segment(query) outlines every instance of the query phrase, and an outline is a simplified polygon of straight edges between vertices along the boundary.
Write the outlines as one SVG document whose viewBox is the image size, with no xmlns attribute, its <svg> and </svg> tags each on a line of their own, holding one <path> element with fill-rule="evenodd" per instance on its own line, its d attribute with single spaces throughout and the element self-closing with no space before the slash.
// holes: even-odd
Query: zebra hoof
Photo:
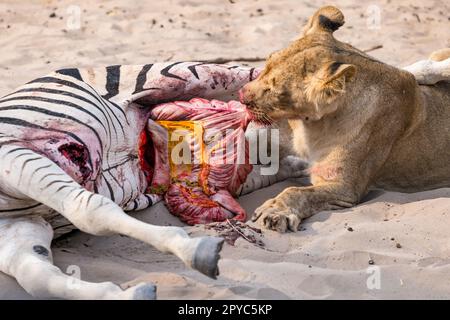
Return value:
<svg viewBox="0 0 450 320">
<path fill-rule="evenodd" d="M 194 254 L 193 262 L 192 267 L 205 275 L 215 280 L 219 274 L 218 263 L 220 256 L 219 254 L 222 248 L 224 242 L 224 238 L 214 237 L 203 237 L 199 243 Z"/>
<path fill-rule="evenodd" d="M 144 284 L 136 285 L 136 286 L 129 289 L 130 290 L 132 290 L 131 299 L 132 300 L 156 300 L 156 286 L 150 283 L 142 283 Z"/>
</svg>

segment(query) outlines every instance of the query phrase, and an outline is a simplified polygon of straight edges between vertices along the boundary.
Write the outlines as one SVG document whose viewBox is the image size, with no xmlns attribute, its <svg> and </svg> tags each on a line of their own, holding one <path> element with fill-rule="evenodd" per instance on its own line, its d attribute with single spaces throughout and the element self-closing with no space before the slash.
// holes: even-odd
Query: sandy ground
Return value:
<svg viewBox="0 0 450 320">
<path fill-rule="evenodd" d="M 125 286 L 142 280 L 156 282 L 160 299 L 194 298 L 293 299 L 312 298 L 345 299 L 388 298 L 450 298 L 450 234 L 450 188 L 412 194 L 374 191 L 357 207 L 347 210 L 320 213 L 304 222 L 302 231 L 282 235 L 267 231 L 263 232 L 264 250 L 242 239 L 237 240 L 235 246 L 225 245 L 220 263 L 221 275 L 216 282 L 186 268 L 173 256 L 161 253 L 137 241 L 122 236 L 94 237 L 77 231 L 54 243 L 54 262 L 64 270 L 73 265 L 79 266 L 82 279 L 93 281 L 113 281 Z M 2 1 L 0 5 L 0 49 L 0 95 L 6 94 L 20 84 L 62 67 L 122 64 L 138 64 L 165 61 L 214 59 L 263 58 L 273 51 L 286 45 L 297 36 L 306 19 L 325 1 L 271 0 L 195 0 L 142 1 L 132 6 L 129 1 Z M 375 57 L 393 65 L 404 66 L 424 58 L 433 50 L 450 46 L 450 7 L 447 1 L 373 1 L 375 8 L 358 1 L 345 0 L 334 3 L 344 11 L 347 23 L 335 36 L 362 49 L 383 45 L 370 53 Z M 287 186 L 303 182 L 284 182 L 241 198 L 240 203 L 250 212 L 266 199 L 273 196 Z M 161 203 L 136 215 L 139 219 L 156 224 L 183 225 L 168 213 Z M 0 273 L 0 299 L 30 298 L 12 278 Z M 211 232 L 200 226 L 188 229 L 193 235 Z M 248 64 L 262 65 L 262 61 Z M 77 12 L 80 17 L 78 29 Z"/>
</svg>

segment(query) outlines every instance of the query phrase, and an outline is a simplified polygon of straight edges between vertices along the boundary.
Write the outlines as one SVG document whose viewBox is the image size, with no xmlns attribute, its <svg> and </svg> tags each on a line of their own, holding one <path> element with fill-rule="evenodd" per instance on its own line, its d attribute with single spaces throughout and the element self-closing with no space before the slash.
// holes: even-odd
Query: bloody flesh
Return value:
<svg viewBox="0 0 450 320">
<path fill-rule="evenodd" d="M 248 146 L 245 140 L 244 132 L 251 118 L 244 105 L 235 101 L 225 102 L 195 98 L 189 101 L 173 102 L 157 105 L 152 109 L 146 129 L 142 132 L 139 147 L 139 153 L 141 168 L 145 173 L 148 183 L 147 193 L 164 194 L 164 198 L 169 211 L 188 224 L 206 223 L 223 221 L 227 219 L 246 220 L 246 213 L 232 196 L 244 181 L 252 168 L 248 161 Z M 182 141 L 173 137 L 174 131 L 183 129 L 192 136 L 188 143 L 189 147 L 191 162 L 181 164 L 173 159 L 174 148 Z"/>
<path fill-rule="evenodd" d="M 88 157 L 88 149 L 83 146 L 79 144 L 73 143 L 66 143 L 68 144 L 61 145 L 58 149 L 62 156 L 69 160 L 73 163 L 78 167 L 81 174 L 81 179 L 79 183 L 84 184 L 90 175 L 92 170 L 88 167 L 87 163 Z"/>
<path fill-rule="evenodd" d="M 139 136 L 138 149 L 138 155 L 142 171 L 144 172 L 147 183 L 147 186 L 151 184 L 153 176 L 153 155 L 152 153 L 153 149 L 151 139 L 149 139 L 147 130 L 143 130 Z"/>
</svg>

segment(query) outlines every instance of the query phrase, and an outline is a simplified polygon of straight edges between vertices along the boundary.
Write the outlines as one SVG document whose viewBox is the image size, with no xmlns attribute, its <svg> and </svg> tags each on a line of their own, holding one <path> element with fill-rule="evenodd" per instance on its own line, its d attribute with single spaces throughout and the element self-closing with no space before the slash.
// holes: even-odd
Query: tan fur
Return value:
<svg viewBox="0 0 450 320">
<path fill-rule="evenodd" d="M 450 48 L 443 48 L 445 49 L 438 50 L 432 53 L 429 57 L 430 60 L 437 61 L 442 61 L 447 59 L 450 58 Z"/>
<path fill-rule="evenodd" d="M 310 162 L 310 169 L 312 186 L 287 188 L 275 198 L 269 200 L 256 210 L 254 220 L 258 220 L 265 227 L 283 232 L 289 229 L 296 230 L 300 221 L 319 211 L 353 206 L 358 203 L 371 187 L 376 187 L 407 192 L 450 186 L 450 83 L 441 82 L 431 86 L 419 86 L 412 74 L 376 60 L 357 49 L 334 38 L 333 33 L 343 22 L 343 14 L 335 7 L 326 7 L 319 10 L 309 21 L 303 36 L 288 47 L 272 55 L 257 80 L 246 85 L 242 90 L 243 100 L 257 114 L 264 113 L 275 119 L 288 119 L 293 132 L 293 148 Z M 434 55 L 435 59 L 446 58 L 443 52 Z"/>
</svg>

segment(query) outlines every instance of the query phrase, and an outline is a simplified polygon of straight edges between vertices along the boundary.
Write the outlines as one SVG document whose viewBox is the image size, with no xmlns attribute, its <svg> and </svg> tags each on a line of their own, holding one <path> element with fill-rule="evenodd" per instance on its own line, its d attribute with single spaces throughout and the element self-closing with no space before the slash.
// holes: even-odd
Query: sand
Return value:
<svg viewBox="0 0 450 320">
<path fill-rule="evenodd" d="M 220 262 L 221 276 L 215 281 L 187 268 L 173 256 L 165 254 L 135 240 L 122 236 L 96 237 L 77 231 L 53 243 L 54 262 L 65 271 L 73 265 L 80 267 L 82 279 L 96 282 L 111 281 L 127 286 L 143 280 L 157 283 L 159 299 L 383 299 L 450 298 L 450 232 L 450 187 L 413 194 L 407 194 L 377 190 L 370 193 L 363 203 L 352 209 L 322 212 L 303 222 L 301 232 L 284 234 L 264 230 L 262 237 L 265 248 L 256 247 L 243 239 L 238 239 L 234 246 L 225 244 Z M 0 64 L 0 95 L 6 94 L 23 83 L 62 67 L 122 64 L 139 64 L 163 61 L 196 60 L 223 58 L 227 60 L 263 58 L 273 51 L 284 46 L 297 37 L 306 19 L 325 1 L 269 0 L 249 1 L 195 0 L 144 1 L 131 6 L 129 1 L 31 1 L 23 2 L 4 0 L 0 4 L 1 53 Z M 404 66 L 426 57 L 431 51 L 450 46 L 450 6 L 444 1 L 376 1 L 381 12 L 379 29 L 368 23 L 368 14 L 377 9 L 357 1 L 344 0 L 336 2 L 346 16 L 346 25 L 335 36 L 361 49 L 367 49 L 383 45 L 369 54 L 390 64 Z M 305 179 L 286 181 L 243 197 L 239 201 L 249 213 L 266 199 L 275 195 L 287 186 L 305 184 Z M 136 213 L 136 217 L 147 222 L 162 225 L 183 225 L 178 219 L 170 215 L 161 203 L 149 209 Z M 0 299 L 32 298 L 11 278 L 0 273 Z M 202 226 L 185 228 L 194 235 L 213 233 Z M 74 30 L 73 15 L 78 9 L 70 5 L 80 5 L 80 28 Z M 246 64 L 263 65 L 257 61 Z"/>
</svg>

